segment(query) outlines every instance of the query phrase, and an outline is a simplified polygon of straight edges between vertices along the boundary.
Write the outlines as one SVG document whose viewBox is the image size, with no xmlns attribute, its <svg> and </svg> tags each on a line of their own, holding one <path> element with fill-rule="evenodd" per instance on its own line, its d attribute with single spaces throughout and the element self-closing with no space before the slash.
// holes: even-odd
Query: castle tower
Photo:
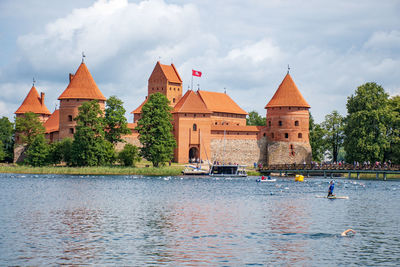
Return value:
<svg viewBox="0 0 400 267">
<path fill-rule="evenodd" d="M 45 97 L 45 93 L 41 92 L 40 97 L 34 85 L 32 85 L 32 87 L 20 107 L 19 107 L 15 113 L 17 118 L 28 112 L 32 112 L 38 115 L 40 120 L 44 123 L 50 116 L 51 114 L 50 112 L 45 105 L 44 101 Z"/>
<path fill-rule="evenodd" d="M 296 85 L 288 72 L 272 98 L 266 106 L 267 111 L 266 118 L 267 122 L 266 131 L 268 142 L 268 149 L 267 161 L 268 165 L 283 164 L 301 164 L 311 162 L 311 147 L 309 141 L 309 110 L 310 106 L 302 96 Z"/>
<path fill-rule="evenodd" d="M 133 122 L 136 123 L 141 117 L 141 111 L 143 106 L 147 101 L 149 96 L 154 93 L 159 92 L 163 94 L 167 97 L 170 102 L 170 106 L 174 107 L 182 97 L 182 81 L 180 77 L 178 72 L 173 64 L 169 65 L 163 65 L 158 61 L 155 66 L 152 73 L 149 78 L 148 83 L 148 94 L 146 98 L 138 108 L 131 112 L 131 114 L 134 114 L 134 118 Z"/>
<path fill-rule="evenodd" d="M 98 100 L 101 109 L 104 111 L 106 99 L 99 89 L 84 62 L 83 61 L 74 75 L 70 73 L 69 77 L 70 81 L 68 86 L 59 97 L 60 102 L 59 115 L 59 139 L 62 139 L 66 137 L 72 137 L 75 131 L 76 121 L 73 120 L 78 114 L 78 108 L 85 102 L 93 100 Z"/>
<path fill-rule="evenodd" d="M 169 100 L 172 107 L 177 103 L 182 96 L 182 81 L 174 65 L 175 64 L 167 65 L 163 65 L 158 61 L 148 81 L 148 96 L 154 93 L 159 92 L 165 95 Z"/>
</svg>

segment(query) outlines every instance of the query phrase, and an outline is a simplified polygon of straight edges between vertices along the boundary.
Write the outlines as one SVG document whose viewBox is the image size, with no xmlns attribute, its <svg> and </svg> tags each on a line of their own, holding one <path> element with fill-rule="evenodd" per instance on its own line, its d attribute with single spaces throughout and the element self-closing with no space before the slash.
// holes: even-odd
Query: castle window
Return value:
<svg viewBox="0 0 400 267">
<path fill-rule="evenodd" d="M 265 138 L 266 134 L 266 133 L 264 133 L 263 135 Z"/>
<path fill-rule="evenodd" d="M 298 138 L 301 139 L 302 139 L 302 133 L 298 133 Z"/>
<path fill-rule="evenodd" d="M 279 121 L 278 124 L 280 126 L 282 126 L 282 121 Z"/>
<path fill-rule="evenodd" d="M 194 117 L 196 117 L 196 114 L 194 114 Z"/>
<path fill-rule="evenodd" d="M 175 103 L 175 98 L 173 98 L 173 103 Z"/>
<path fill-rule="evenodd" d="M 289 138 L 289 134 L 287 133 L 285 133 L 285 138 Z"/>
<path fill-rule="evenodd" d="M 293 145 L 291 143 L 290 145 L 290 149 L 293 149 Z"/>
<path fill-rule="evenodd" d="M 70 135 L 71 134 L 75 133 L 74 132 L 74 128 L 69 128 Z"/>
<path fill-rule="evenodd" d="M 273 140 L 274 136 L 274 133 L 271 133 L 271 137 Z"/>
<path fill-rule="evenodd" d="M 271 121 L 268 121 L 269 128 L 271 125 Z"/>
<path fill-rule="evenodd" d="M 295 126 L 299 126 L 299 121 L 295 121 Z"/>
<path fill-rule="evenodd" d="M 291 110 L 291 107 L 289 107 L 289 110 Z"/>
<path fill-rule="evenodd" d="M 215 125 L 219 124 L 217 123 L 219 122 L 215 122 Z"/>
<path fill-rule="evenodd" d="M 180 91 L 179 87 L 178 90 L 179 91 Z"/>
<path fill-rule="evenodd" d="M 197 131 L 197 125 L 195 124 L 193 124 L 193 131 Z"/>
<path fill-rule="evenodd" d="M 203 114 L 203 117 L 205 117 L 205 114 Z"/>
<path fill-rule="evenodd" d="M 72 115 L 68 115 L 68 121 L 72 121 Z"/>
<path fill-rule="evenodd" d="M 170 92 L 172 90 L 170 86 L 169 90 L 170 88 Z"/>
<path fill-rule="evenodd" d="M 174 92 L 176 90 L 175 86 L 174 88 Z"/>
</svg>

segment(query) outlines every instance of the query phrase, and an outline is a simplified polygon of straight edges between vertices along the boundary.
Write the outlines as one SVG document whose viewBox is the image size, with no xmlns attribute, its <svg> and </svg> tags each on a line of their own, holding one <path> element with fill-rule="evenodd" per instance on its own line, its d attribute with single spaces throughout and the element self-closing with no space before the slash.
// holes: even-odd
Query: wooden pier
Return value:
<svg viewBox="0 0 400 267">
<path fill-rule="evenodd" d="M 279 173 L 279 176 L 295 174 L 300 174 L 308 177 L 311 176 L 320 176 L 332 178 L 335 176 L 345 176 L 347 175 L 350 179 L 352 174 L 356 174 L 356 178 L 360 180 L 360 174 L 366 173 L 369 174 L 375 174 L 377 179 L 387 180 L 387 174 L 394 174 L 400 178 L 400 165 L 382 166 L 372 166 L 368 165 L 364 166 L 356 166 L 349 164 L 326 164 L 322 165 L 308 164 L 284 164 L 282 165 L 270 165 L 262 168 L 258 168 L 260 173 L 268 175 L 272 173 Z"/>
</svg>

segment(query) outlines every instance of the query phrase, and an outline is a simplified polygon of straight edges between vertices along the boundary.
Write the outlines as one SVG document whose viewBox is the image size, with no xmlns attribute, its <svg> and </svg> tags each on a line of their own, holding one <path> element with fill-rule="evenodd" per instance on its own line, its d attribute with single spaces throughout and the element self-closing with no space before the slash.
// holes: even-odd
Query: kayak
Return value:
<svg viewBox="0 0 400 267">
<path fill-rule="evenodd" d="M 347 196 L 328 196 L 330 197 L 326 196 L 317 196 L 315 197 L 320 198 L 335 199 L 349 199 L 349 197 Z"/>
</svg>

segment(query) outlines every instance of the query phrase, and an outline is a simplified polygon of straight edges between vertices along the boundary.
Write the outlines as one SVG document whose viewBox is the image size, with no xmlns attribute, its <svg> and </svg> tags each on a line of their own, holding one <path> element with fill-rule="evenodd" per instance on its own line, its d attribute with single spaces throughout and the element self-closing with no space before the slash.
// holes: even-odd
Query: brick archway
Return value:
<svg viewBox="0 0 400 267">
<path fill-rule="evenodd" d="M 196 146 L 192 147 L 189 150 L 189 162 L 193 162 L 193 159 L 195 162 L 198 158 L 199 160 L 199 151 L 198 147 L 194 147 Z"/>
</svg>

